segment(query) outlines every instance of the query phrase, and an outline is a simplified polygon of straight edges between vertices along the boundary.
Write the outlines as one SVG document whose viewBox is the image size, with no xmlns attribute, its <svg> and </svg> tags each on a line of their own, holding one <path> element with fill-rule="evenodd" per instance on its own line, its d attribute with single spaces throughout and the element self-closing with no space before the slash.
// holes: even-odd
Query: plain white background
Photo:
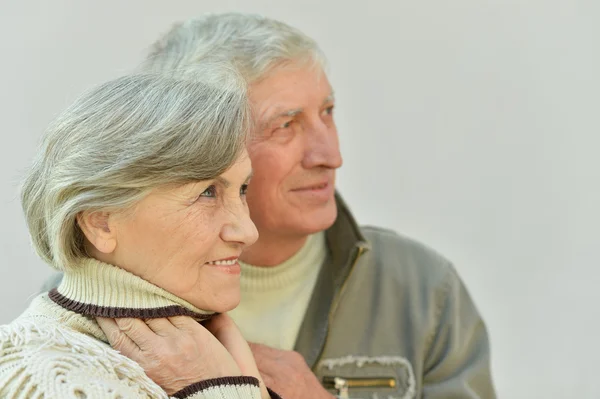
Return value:
<svg viewBox="0 0 600 399">
<path fill-rule="evenodd" d="M 318 40 L 331 62 L 330 76 L 338 97 L 336 115 L 345 163 L 339 174 L 339 187 L 361 222 L 389 227 L 426 243 L 453 260 L 488 323 L 492 342 L 493 370 L 500 398 L 599 398 L 600 392 L 598 377 L 600 311 L 598 237 L 600 193 L 599 128 L 600 12 L 598 1 L 457 0 L 449 2 L 417 1 L 264 1 L 92 1 L 3 1 L 0 6 L 0 107 L 2 114 L 0 154 L 0 240 L 3 258 L 0 270 L 0 324 L 17 317 L 51 271 L 31 251 L 17 195 L 19 181 L 31 159 L 40 135 L 49 121 L 84 89 L 128 71 L 140 61 L 149 45 L 174 22 L 208 11 L 236 10 L 263 13 L 295 25 Z"/>
</svg>

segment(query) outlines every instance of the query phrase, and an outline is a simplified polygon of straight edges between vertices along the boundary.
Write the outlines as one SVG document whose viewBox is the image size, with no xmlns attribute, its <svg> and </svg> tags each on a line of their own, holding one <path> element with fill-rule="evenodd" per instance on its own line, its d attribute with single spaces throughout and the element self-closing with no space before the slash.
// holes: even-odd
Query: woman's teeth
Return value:
<svg viewBox="0 0 600 399">
<path fill-rule="evenodd" d="M 237 263 L 237 259 L 232 259 L 234 260 L 223 260 L 207 262 L 207 264 L 212 265 L 234 265 Z"/>
</svg>

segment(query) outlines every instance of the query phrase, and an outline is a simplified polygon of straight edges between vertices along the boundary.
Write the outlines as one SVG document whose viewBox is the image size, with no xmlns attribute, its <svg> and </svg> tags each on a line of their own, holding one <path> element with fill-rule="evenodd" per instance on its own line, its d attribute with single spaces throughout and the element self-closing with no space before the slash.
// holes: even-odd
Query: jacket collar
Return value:
<svg viewBox="0 0 600 399">
<path fill-rule="evenodd" d="M 335 310 L 336 301 L 343 290 L 344 284 L 349 277 L 361 254 L 370 249 L 370 245 L 364 236 L 340 194 L 336 192 L 337 217 L 334 223 L 326 232 L 327 245 L 329 250 L 328 257 L 319 274 L 313 293 L 303 320 L 295 346 L 295 350 L 302 354 L 310 367 L 314 367 L 324 349 L 328 335 L 330 316 Z"/>
<path fill-rule="evenodd" d="M 329 249 L 331 257 L 331 268 L 337 288 L 341 286 L 347 278 L 352 268 L 352 257 L 357 249 L 366 250 L 370 249 L 370 244 L 364 236 L 349 208 L 339 193 L 337 191 L 335 195 L 337 210 L 337 217 L 334 223 L 326 232 L 327 245 Z"/>
</svg>

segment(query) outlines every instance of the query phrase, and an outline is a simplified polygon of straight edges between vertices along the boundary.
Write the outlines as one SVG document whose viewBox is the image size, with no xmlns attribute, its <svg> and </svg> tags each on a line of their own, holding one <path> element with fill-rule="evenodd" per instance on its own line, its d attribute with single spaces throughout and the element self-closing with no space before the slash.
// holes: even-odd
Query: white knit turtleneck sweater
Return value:
<svg viewBox="0 0 600 399">
<path fill-rule="evenodd" d="M 325 232 L 321 232 L 316 234 L 309 236 L 304 246 L 293 256 L 282 264 L 270 267 L 254 266 L 240 262 L 242 268 L 241 283 L 241 302 L 237 308 L 229 312 L 245 337 L 247 341 L 268 345 L 275 348 L 287 350 L 293 349 L 321 267 L 327 255 Z"/>
<path fill-rule="evenodd" d="M 147 376 L 139 365 L 111 348 L 105 335 L 96 322 L 94 316 L 148 318 L 181 315 L 187 315 L 199 320 L 209 317 L 209 312 L 204 311 L 152 284 L 122 269 L 91 259 L 86 259 L 66 273 L 59 288 L 38 296 L 21 316 L 11 323 L 0 327 L 0 398 L 80 398 L 93 399 L 116 398 L 168 398 L 167 394 Z M 175 398 L 214 399 L 261 399 L 257 378 L 250 377 L 226 377 L 219 379 L 200 381 L 175 394 Z"/>
</svg>

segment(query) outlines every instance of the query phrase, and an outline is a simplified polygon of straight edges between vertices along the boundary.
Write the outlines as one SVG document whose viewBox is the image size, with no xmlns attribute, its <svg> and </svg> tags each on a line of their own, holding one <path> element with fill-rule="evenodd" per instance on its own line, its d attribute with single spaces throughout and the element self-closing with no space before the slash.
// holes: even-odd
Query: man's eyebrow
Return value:
<svg viewBox="0 0 600 399">
<path fill-rule="evenodd" d="M 323 100 L 323 105 L 333 102 L 334 102 L 335 98 L 333 90 L 330 95 L 326 97 L 324 101 Z"/>
<path fill-rule="evenodd" d="M 297 109 L 282 110 L 280 109 L 276 111 L 274 115 L 266 119 L 261 125 L 261 127 L 265 127 L 274 121 L 280 118 L 285 117 L 293 117 L 303 112 L 305 110 L 302 108 L 295 108 Z M 326 97 L 321 105 L 325 105 L 335 101 L 334 93 L 332 90 L 331 94 Z"/>
<path fill-rule="evenodd" d="M 303 112 L 303 108 L 295 108 L 297 109 L 283 110 L 284 111 L 279 110 L 273 115 L 266 120 L 263 124 L 263 125 L 267 125 L 276 120 L 283 117 L 293 117 Z"/>
</svg>

